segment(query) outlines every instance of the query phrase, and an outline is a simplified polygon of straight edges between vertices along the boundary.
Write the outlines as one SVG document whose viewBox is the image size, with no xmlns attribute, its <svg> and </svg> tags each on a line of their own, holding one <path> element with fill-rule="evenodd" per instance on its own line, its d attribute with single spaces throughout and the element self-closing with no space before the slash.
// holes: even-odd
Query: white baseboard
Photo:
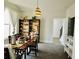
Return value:
<svg viewBox="0 0 79 59">
<path fill-rule="evenodd" d="M 48 43 L 53 43 L 53 41 L 51 40 L 49 41 L 41 41 L 39 42 Z"/>
</svg>

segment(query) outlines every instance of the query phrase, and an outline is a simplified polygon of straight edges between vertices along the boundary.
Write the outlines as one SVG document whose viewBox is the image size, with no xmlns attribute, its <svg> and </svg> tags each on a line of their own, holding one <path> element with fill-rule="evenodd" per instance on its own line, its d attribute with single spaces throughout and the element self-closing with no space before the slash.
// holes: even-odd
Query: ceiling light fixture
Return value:
<svg viewBox="0 0 79 59">
<path fill-rule="evenodd" d="M 38 6 L 38 0 L 37 1 L 37 6 L 35 12 L 35 16 L 41 16 L 41 12 L 39 7 Z"/>
</svg>

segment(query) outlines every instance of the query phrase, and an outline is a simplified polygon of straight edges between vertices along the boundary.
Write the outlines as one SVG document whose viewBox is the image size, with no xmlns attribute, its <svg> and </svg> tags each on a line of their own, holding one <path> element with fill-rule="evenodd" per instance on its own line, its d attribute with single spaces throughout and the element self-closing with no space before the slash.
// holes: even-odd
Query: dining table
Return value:
<svg viewBox="0 0 79 59">
<path fill-rule="evenodd" d="M 11 44 L 12 49 L 16 50 L 15 51 L 16 57 L 16 59 L 22 59 L 23 54 L 24 55 L 24 59 L 26 59 L 26 51 L 29 52 L 27 50 L 29 45 L 34 44 L 32 43 L 36 40 L 34 39 L 30 39 L 26 41 L 25 41 L 22 43 L 18 43 L 18 41 L 16 41 L 16 44 Z"/>
</svg>

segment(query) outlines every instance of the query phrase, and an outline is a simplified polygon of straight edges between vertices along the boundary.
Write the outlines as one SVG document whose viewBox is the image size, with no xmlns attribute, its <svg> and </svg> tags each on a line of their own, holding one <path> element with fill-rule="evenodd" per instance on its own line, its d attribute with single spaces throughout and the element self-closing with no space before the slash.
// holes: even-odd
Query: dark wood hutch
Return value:
<svg viewBox="0 0 79 59">
<path fill-rule="evenodd" d="M 38 36 L 38 42 L 40 42 L 40 19 L 27 19 L 23 18 L 25 19 L 19 19 L 19 34 L 22 36 L 27 36 L 28 35 L 29 37 L 30 33 L 31 32 L 36 32 Z"/>
</svg>

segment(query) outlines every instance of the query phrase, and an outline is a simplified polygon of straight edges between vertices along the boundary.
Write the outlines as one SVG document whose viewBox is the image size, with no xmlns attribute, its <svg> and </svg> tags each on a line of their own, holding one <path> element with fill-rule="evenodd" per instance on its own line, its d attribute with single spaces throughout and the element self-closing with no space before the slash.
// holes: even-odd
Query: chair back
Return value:
<svg viewBox="0 0 79 59">
<path fill-rule="evenodd" d="M 36 46 L 38 46 L 38 36 L 35 36 L 34 41 L 35 39 L 34 44 Z"/>
</svg>

